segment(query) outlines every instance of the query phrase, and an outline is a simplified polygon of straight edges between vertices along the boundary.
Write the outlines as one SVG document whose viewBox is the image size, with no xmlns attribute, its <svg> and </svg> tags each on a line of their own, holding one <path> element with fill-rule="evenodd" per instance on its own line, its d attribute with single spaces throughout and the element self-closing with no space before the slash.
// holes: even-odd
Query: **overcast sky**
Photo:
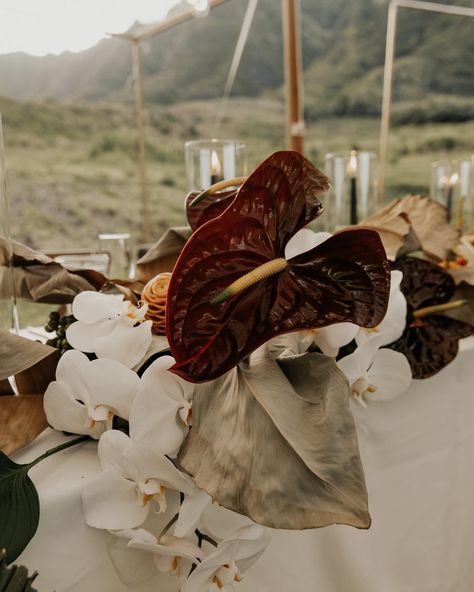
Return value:
<svg viewBox="0 0 474 592">
<path fill-rule="evenodd" d="M 44 55 L 48 53 L 60 53 L 66 50 L 79 51 L 95 44 L 108 32 L 123 32 L 136 20 L 147 23 L 163 19 L 169 10 L 179 0 L 0 0 L 0 54 L 21 51 L 36 55 Z"/>
</svg>

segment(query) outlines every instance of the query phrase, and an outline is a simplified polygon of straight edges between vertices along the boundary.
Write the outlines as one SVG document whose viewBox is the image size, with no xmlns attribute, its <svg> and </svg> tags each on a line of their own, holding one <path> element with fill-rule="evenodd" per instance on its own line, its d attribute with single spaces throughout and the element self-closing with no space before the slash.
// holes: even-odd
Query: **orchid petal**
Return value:
<svg viewBox="0 0 474 592">
<path fill-rule="evenodd" d="M 104 424 L 97 423 L 91 426 L 89 422 L 87 407 L 76 400 L 71 390 L 67 384 L 54 381 L 49 384 L 44 396 L 44 408 L 48 422 L 53 428 L 77 434 L 86 434 L 98 439 L 105 428 Z"/>
<path fill-rule="evenodd" d="M 125 434 L 118 430 L 109 430 L 104 433 L 100 439 L 97 450 L 100 464 L 103 469 L 113 469 L 124 477 L 131 478 L 133 471 L 130 464 L 124 457 L 124 454 L 131 444 L 131 439 Z"/>
<path fill-rule="evenodd" d="M 376 333 L 379 337 L 381 346 L 387 345 L 400 338 L 405 328 L 407 312 L 407 305 L 405 297 L 400 289 L 400 285 L 403 278 L 403 273 L 394 269 L 391 273 L 391 287 L 388 305 L 386 314 L 379 326 L 372 330 L 361 329 L 356 336 L 356 340 L 359 345 L 367 339 L 369 339 Z"/>
<path fill-rule="evenodd" d="M 142 382 L 147 385 L 159 386 L 160 390 L 167 393 L 177 400 L 185 399 L 189 401 L 192 397 L 194 389 L 194 385 L 186 380 L 180 378 L 168 371 L 173 365 L 176 362 L 172 356 L 161 356 L 146 370 L 142 377 Z"/>
<path fill-rule="evenodd" d="M 136 484 L 154 480 L 158 481 L 166 487 L 187 493 L 193 493 L 196 489 L 190 478 L 180 472 L 168 458 L 149 447 L 140 445 L 118 430 L 110 430 L 103 435 L 99 443 L 98 452 L 101 465 L 113 469 L 124 477 L 133 480 Z M 153 494 L 157 489 L 156 485 L 152 484 Z"/>
<path fill-rule="evenodd" d="M 94 351 L 95 343 L 96 339 L 110 335 L 116 324 L 116 320 L 103 319 L 91 324 L 87 324 L 82 321 L 76 321 L 69 326 L 66 331 L 66 337 L 70 345 L 74 348 L 81 351 L 90 353 Z"/>
<path fill-rule="evenodd" d="M 118 361 L 130 368 L 143 358 L 147 351 L 152 339 L 151 333 L 152 321 L 146 321 L 133 328 L 122 323 L 117 323 L 112 331 L 107 335 L 96 338 L 94 342 L 94 351 L 99 358 L 110 358 Z"/>
<path fill-rule="evenodd" d="M 123 307 L 123 303 L 124 295 L 105 294 L 92 291 L 84 291 L 75 296 L 72 306 L 72 312 L 75 318 L 87 324 L 92 324 L 105 319 L 110 319 L 117 318 Z"/>
<path fill-rule="evenodd" d="M 380 344 L 376 336 L 374 336 L 366 341 L 351 354 L 339 360 L 337 364 L 340 370 L 344 373 L 350 384 L 351 384 L 356 380 L 366 375 L 369 368 L 373 361 Z"/>
<path fill-rule="evenodd" d="M 88 371 L 84 379 L 87 385 L 91 399 L 91 403 L 106 405 L 119 416 L 125 419 L 129 418 L 131 404 L 139 390 L 140 386 L 140 378 L 133 371 L 116 361 L 111 359 L 98 359 L 89 363 Z"/>
<path fill-rule="evenodd" d="M 410 385 L 412 378 L 412 374 L 409 363 L 405 356 L 398 352 L 386 348 L 378 350 L 375 356 L 374 361 L 369 371 L 369 381 L 376 388 L 375 392 L 366 394 L 367 399 L 379 401 L 388 401 L 398 396 L 407 390 Z"/>
<path fill-rule="evenodd" d="M 188 431 L 187 427 L 178 423 L 182 423 L 178 415 L 180 403 L 158 391 L 154 392 L 150 389 L 143 389 L 138 395 L 132 406 L 130 417 L 130 434 L 136 442 L 150 447 L 164 454 L 175 456 Z"/>
<path fill-rule="evenodd" d="M 174 533 L 176 537 L 184 537 L 194 532 L 199 522 L 203 512 L 212 501 L 212 499 L 204 490 L 197 490 L 197 492 L 186 496 L 181 506 L 178 519 L 175 526 Z"/>
<path fill-rule="evenodd" d="M 138 501 L 136 486 L 134 482 L 124 478 L 112 469 L 107 469 L 84 487 L 82 494 L 83 511 L 86 523 L 90 526 L 103 529 L 115 530 L 136 527 L 143 523 L 149 513 L 149 506 L 141 506 Z"/>
<path fill-rule="evenodd" d="M 56 380 L 63 384 L 67 384 L 75 399 L 79 400 L 87 404 L 90 402 L 90 395 L 85 378 L 89 370 L 90 362 L 86 355 L 78 351 L 70 350 L 62 355 L 56 369 Z"/>
<path fill-rule="evenodd" d="M 164 557 L 182 557 L 193 562 L 197 559 L 201 560 L 205 558 L 206 554 L 203 549 L 185 539 L 169 535 L 162 536 L 159 541 L 154 535 L 143 529 L 123 529 L 123 530 L 111 532 L 116 536 L 128 540 L 127 546 L 131 548 L 141 550 Z"/>
<path fill-rule="evenodd" d="M 309 229 L 303 228 L 296 233 L 288 242 L 285 248 L 285 258 L 289 259 L 312 249 L 331 237 L 333 234 L 326 232 L 322 232 L 316 233 Z"/>
<path fill-rule="evenodd" d="M 215 551 L 208 556 L 192 573 L 182 587 L 181 592 L 201 592 L 207 588 L 211 583 L 214 575 L 222 566 L 235 563 L 241 572 L 246 571 L 261 555 L 270 541 L 270 530 L 259 525 L 252 524 L 244 526 L 234 533 L 231 538 L 220 543 Z"/>
<path fill-rule="evenodd" d="M 360 327 L 352 323 L 344 322 L 324 327 L 316 331 L 314 335 L 314 342 L 323 353 L 332 357 L 336 357 L 339 349 L 352 341 L 360 329 Z"/>
<path fill-rule="evenodd" d="M 267 343 L 268 351 L 275 360 L 283 356 L 288 356 L 301 354 L 306 352 L 313 343 L 315 331 L 310 330 L 303 330 L 284 334 L 271 339 Z"/>
<path fill-rule="evenodd" d="M 157 359 L 146 371 L 142 377 L 142 387 L 133 404 L 130 415 L 130 435 L 137 442 L 151 447 L 165 454 L 175 455 L 188 431 L 179 414 L 179 410 L 190 405 L 187 401 L 192 397 L 193 385 L 166 370 L 174 363 L 174 359 L 168 356 L 164 356 Z"/>
<path fill-rule="evenodd" d="M 130 445 L 123 453 L 124 458 L 133 465 L 138 476 L 137 481 L 153 478 L 159 479 L 166 487 L 187 493 L 191 493 L 196 489 L 190 478 L 178 470 L 171 461 L 157 451 L 147 446 L 143 446 L 136 444 L 130 439 Z"/>
</svg>

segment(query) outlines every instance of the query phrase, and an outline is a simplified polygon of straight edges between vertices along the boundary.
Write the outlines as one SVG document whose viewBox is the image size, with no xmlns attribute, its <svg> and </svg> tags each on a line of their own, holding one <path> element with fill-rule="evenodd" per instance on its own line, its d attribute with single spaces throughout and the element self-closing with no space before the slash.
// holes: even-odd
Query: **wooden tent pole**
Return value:
<svg viewBox="0 0 474 592">
<path fill-rule="evenodd" d="M 284 47 L 284 68 L 285 90 L 286 132 L 286 146 L 303 154 L 304 144 L 304 134 L 305 128 L 303 106 L 302 75 L 301 48 L 300 21 L 300 0 L 282 0 L 282 16 Z"/>
<path fill-rule="evenodd" d="M 136 107 L 136 116 L 138 132 L 138 145 L 139 149 L 138 154 L 139 162 L 140 182 L 141 198 L 142 240 L 146 243 L 151 242 L 151 232 L 148 181 L 147 175 L 146 160 L 145 125 L 144 106 L 143 101 L 140 44 L 139 40 L 134 40 L 131 45 L 132 49 L 135 97 Z"/>
</svg>

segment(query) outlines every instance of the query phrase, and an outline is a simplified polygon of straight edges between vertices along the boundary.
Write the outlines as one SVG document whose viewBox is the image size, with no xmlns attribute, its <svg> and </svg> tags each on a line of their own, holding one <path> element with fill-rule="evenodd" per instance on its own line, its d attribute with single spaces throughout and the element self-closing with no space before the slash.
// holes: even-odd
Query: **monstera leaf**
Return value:
<svg viewBox="0 0 474 592">
<path fill-rule="evenodd" d="M 216 304 L 211 302 L 217 295 L 240 277 L 276 259 L 282 262 L 286 244 L 295 233 L 321 213 L 322 207 L 317 195 L 328 188 L 328 179 L 297 152 L 277 152 L 264 161 L 243 185 L 232 203 L 223 214 L 200 227 L 187 242 L 175 267 L 168 291 L 167 312 L 167 336 L 176 362 L 171 371 L 193 382 L 212 380 L 225 373 L 271 337 L 304 328 L 316 328 L 339 322 L 350 321 L 365 327 L 377 326 L 385 315 L 389 293 L 390 273 L 383 246 L 376 232 L 362 229 L 342 232 L 311 250 L 288 260 L 284 268 L 227 300 Z"/>
<path fill-rule="evenodd" d="M 186 210 L 186 214 L 188 222 L 193 231 L 194 231 L 208 221 L 215 218 L 225 211 L 232 202 L 237 194 L 237 190 L 228 190 L 208 195 L 201 201 L 192 207 L 190 205 L 200 192 L 192 192 L 187 195 L 185 204 Z"/>
<path fill-rule="evenodd" d="M 37 491 L 28 475 L 29 465 L 20 465 L 12 461 L 0 451 L 0 549 L 7 549 L 7 562 L 15 560 L 20 554 L 34 535 L 39 521 L 39 503 Z"/>
<path fill-rule="evenodd" d="M 403 272 L 403 279 L 400 287 L 407 301 L 408 311 L 408 320 L 406 328 L 402 336 L 388 347 L 403 354 L 407 357 L 414 378 L 420 379 L 427 378 L 437 373 L 455 358 L 458 352 L 460 339 L 473 334 L 474 330 L 472 326 L 462 321 L 439 314 L 429 314 L 420 318 L 413 318 L 415 311 L 428 307 L 446 303 L 451 300 L 455 292 L 455 283 L 451 276 L 441 268 L 427 261 L 411 257 L 403 257 L 396 261 L 393 267 Z"/>
<path fill-rule="evenodd" d="M 263 345 L 246 361 L 214 382 L 196 385 L 193 403 L 193 427 L 180 450 L 179 459 L 182 467 L 192 475 L 198 486 L 204 489 L 220 504 L 268 527 L 290 529 L 307 529 L 342 523 L 366 529 L 371 525 L 367 507 L 367 495 L 354 424 L 349 407 L 349 387 L 345 377 L 331 358 L 315 353 L 308 353 L 275 361 Z"/>
</svg>

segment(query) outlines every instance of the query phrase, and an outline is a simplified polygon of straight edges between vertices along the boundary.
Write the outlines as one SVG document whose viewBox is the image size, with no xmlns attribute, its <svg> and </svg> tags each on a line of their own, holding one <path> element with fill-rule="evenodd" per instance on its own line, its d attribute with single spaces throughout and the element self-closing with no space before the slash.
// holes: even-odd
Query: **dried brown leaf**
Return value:
<svg viewBox="0 0 474 592">
<path fill-rule="evenodd" d="M 0 330 L 0 380 L 6 379 L 10 376 L 15 375 L 31 367 L 41 360 L 57 351 L 55 348 L 21 337 L 4 330 Z"/>
<path fill-rule="evenodd" d="M 190 227 L 175 227 L 167 230 L 163 236 L 150 249 L 147 253 L 140 258 L 137 264 L 138 278 L 144 282 L 161 273 L 166 272 L 171 272 L 180 253 L 192 233 Z"/>
</svg>

